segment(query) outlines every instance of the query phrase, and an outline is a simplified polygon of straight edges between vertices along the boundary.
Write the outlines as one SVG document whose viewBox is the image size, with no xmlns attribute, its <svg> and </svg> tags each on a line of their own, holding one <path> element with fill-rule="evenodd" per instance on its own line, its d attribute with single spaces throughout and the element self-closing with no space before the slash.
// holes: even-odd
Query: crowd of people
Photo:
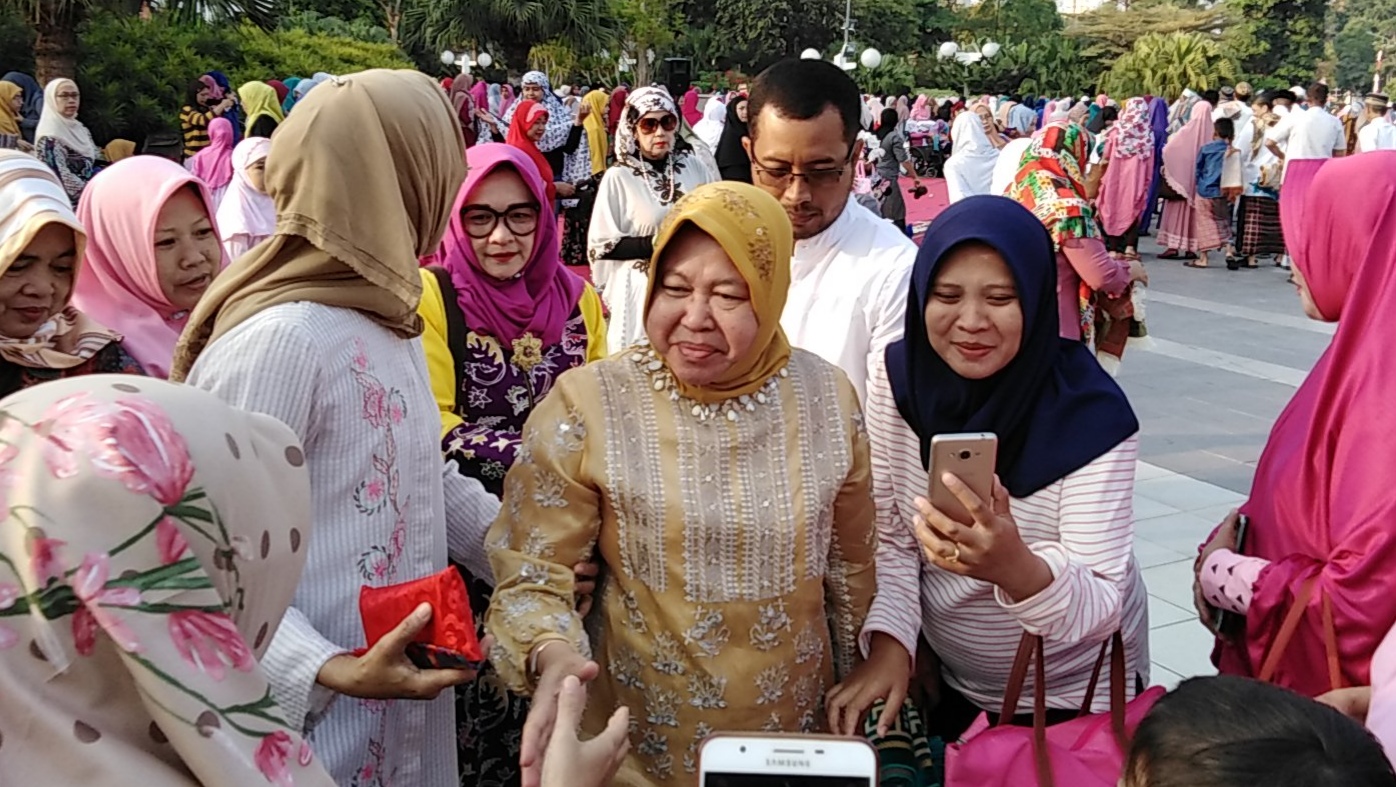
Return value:
<svg viewBox="0 0 1396 787">
<path fill-rule="evenodd" d="M 1285 254 L 1307 316 L 1338 325 L 1331 345 L 1274 426 L 1247 503 L 1201 545 L 1195 569 L 1199 617 L 1217 636 L 1219 677 L 1193 679 L 1156 703 L 1118 759 L 1123 785 L 1396 785 L 1383 745 L 1396 747 L 1396 605 L 1384 558 L 1396 548 L 1391 484 L 1394 366 L 1375 326 L 1396 302 L 1392 254 L 1379 240 L 1396 216 L 1396 141 L 1380 95 L 1334 116 L 1324 86 L 1252 97 L 1245 89 L 1109 102 L 871 100 L 834 64 L 795 59 L 774 64 L 742 90 L 706 99 L 657 86 L 556 92 L 542 71 L 523 74 L 520 88 L 386 70 L 231 85 L 216 71 L 191 82 L 176 155 L 101 155 L 78 117 L 80 92 L 71 80 L 15 85 L 16 140 L 0 157 L 0 629 L 0 771 L 43 785 L 114 779 L 145 785 L 676 785 L 693 783 L 704 738 L 721 731 L 864 735 L 882 751 L 884 772 L 932 785 L 945 774 L 939 750 L 990 723 L 1051 725 L 1111 706 L 1095 687 L 1108 642 L 1117 642 L 1123 697 L 1141 698 L 1150 682 L 1146 590 L 1133 550 L 1138 418 L 1112 373 L 1128 339 L 1144 330 L 1134 308 L 1146 276 L 1137 245 L 1164 193 L 1158 234 L 1176 257 L 1222 249 L 1239 212 L 1237 255 Z M 996 434 L 995 480 L 986 499 L 953 475 L 942 476 L 967 518 L 927 500 L 933 438 L 961 432 Z M 952 204 L 915 244 L 906 230 L 900 178 L 918 179 L 908 149 L 916 133 L 948 138 Z M 467 591 L 401 609 L 378 638 L 367 636 L 361 593 L 459 575 Z M 484 661 L 414 661 L 413 641 L 467 614 L 483 638 Z M 1017 664 L 1035 641 L 1041 658 L 1025 689 Z"/>
</svg>

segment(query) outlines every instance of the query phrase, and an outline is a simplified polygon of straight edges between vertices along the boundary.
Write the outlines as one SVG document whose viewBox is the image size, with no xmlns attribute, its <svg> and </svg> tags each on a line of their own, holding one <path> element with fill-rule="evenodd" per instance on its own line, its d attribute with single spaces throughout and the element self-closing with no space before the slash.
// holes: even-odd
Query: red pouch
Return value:
<svg viewBox="0 0 1396 787">
<path fill-rule="evenodd" d="M 430 603 L 433 611 L 431 621 L 417 634 L 407 654 L 420 668 L 462 668 L 477 665 L 484 660 L 463 579 L 455 568 L 449 567 L 434 575 L 385 587 L 361 587 L 359 603 L 367 646 L 371 647 L 392 630 L 422 602 Z"/>
</svg>

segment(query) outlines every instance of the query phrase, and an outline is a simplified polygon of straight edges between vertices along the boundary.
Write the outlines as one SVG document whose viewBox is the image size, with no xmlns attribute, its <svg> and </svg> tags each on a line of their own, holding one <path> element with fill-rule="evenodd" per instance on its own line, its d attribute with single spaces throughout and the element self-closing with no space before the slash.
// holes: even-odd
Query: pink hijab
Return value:
<svg viewBox="0 0 1396 787">
<path fill-rule="evenodd" d="M 213 191 L 226 187 L 233 177 L 232 155 L 234 146 L 234 130 L 230 121 L 223 117 L 216 117 L 208 125 L 209 144 L 202 149 L 186 162 L 186 168 L 200 179 Z"/>
<path fill-rule="evenodd" d="M 73 305 L 99 322 L 124 335 L 123 344 L 151 376 L 167 378 L 176 344 L 189 312 L 175 309 L 162 292 L 154 250 L 154 234 L 160 211 L 171 196 L 181 188 L 193 186 L 203 201 L 212 221 L 215 217 L 208 188 L 192 173 L 163 157 L 139 155 L 112 164 L 93 178 L 83 192 L 76 213 L 89 234 L 84 264 L 74 286 Z"/>
<path fill-rule="evenodd" d="M 1385 330 L 1396 311 L 1396 247 L 1380 241 L 1396 234 L 1396 151 L 1380 151 L 1349 158 L 1290 162 L 1281 196 L 1282 223 L 1288 248 L 1322 316 L 1338 323 L 1332 342 L 1278 418 L 1259 461 L 1250 498 L 1242 509 L 1253 521 L 1245 552 L 1271 561 L 1258 578 L 1246 621 L 1245 650 L 1223 644 L 1219 665 L 1224 672 L 1252 675 L 1258 671 L 1297 593 L 1309 578 L 1318 577 L 1315 592 L 1273 679 L 1277 684 L 1311 696 L 1330 690 L 1321 613 L 1324 598 L 1332 607 L 1341 673 L 1347 686 L 1369 685 L 1372 653 L 1396 621 L 1396 494 L 1390 471 L 1396 466 L 1396 410 L 1391 404 L 1396 385 L 1396 362 Z"/>
<path fill-rule="evenodd" d="M 697 88 L 691 86 L 687 92 L 683 96 L 681 109 L 684 119 L 688 122 L 689 126 L 693 126 L 702 120 L 703 114 L 698 108 L 700 97 Z"/>
<path fill-rule="evenodd" d="M 1146 205 L 1154 171 L 1154 142 L 1148 105 L 1143 98 L 1137 97 L 1129 99 L 1117 123 L 1106 132 L 1107 148 L 1109 154 L 1108 165 L 1101 183 L 1098 201 L 1099 214 L 1106 233 L 1113 236 L 1123 235 L 1141 216 Z"/>
<path fill-rule="evenodd" d="M 1196 162 L 1198 154 L 1203 146 L 1212 141 L 1213 136 L 1212 107 L 1209 102 L 1199 100 L 1194 107 L 1189 122 L 1169 137 L 1162 154 L 1164 176 L 1173 187 L 1191 203 L 1195 200 Z"/>
<path fill-rule="evenodd" d="M 494 337 L 506 346 L 528 332 L 541 339 L 545 348 L 562 340 L 565 326 L 584 291 L 585 283 L 561 264 L 556 218 L 547 195 L 547 187 L 528 154 L 509 144 L 486 143 L 467 150 L 469 174 L 459 191 L 442 245 L 436 258 L 450 274 L 468 328 Z M 510 167 L 518 172 L 541 209 L 532 254 L 520 276 L 503 282 L 482 272 L 470 241 L 463 228 L 460 214 L 483 179 L 499 167 Z"/>
</svg>

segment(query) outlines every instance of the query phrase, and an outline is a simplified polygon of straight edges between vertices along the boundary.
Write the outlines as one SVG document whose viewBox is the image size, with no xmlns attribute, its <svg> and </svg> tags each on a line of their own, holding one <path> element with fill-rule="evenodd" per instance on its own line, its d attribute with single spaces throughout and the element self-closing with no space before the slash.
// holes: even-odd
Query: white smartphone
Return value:
<svg viewBox="0 0 1396 787">
<path fill-rule="evenodd" d="M 698 787 L 874 787 L 878 782 L 878 766 L 876 752 L 867 741 L 855 738 L 815 735 L 775 734 L 719 734 L 706 738 L 700 749 L 700 778 Z"/>
<path fill-rule="evenodd" d="M 945 472 L 954 474 L 985 502 L 991 504 L 998 438 L 994 433 L 953 433 L 933 436 L 931 443 L 931 462 L 929 492 L 929 501 L 939 510 L 953 520 L 962 524 L 971 524 L 973 520 L 967 509 L 940 479 Z"/>
</svg>

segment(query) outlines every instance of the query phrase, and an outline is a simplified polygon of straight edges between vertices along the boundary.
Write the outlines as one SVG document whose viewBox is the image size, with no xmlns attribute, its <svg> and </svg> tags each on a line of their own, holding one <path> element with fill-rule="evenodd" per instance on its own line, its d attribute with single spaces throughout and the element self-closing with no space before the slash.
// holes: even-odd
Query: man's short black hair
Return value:
<svg viewBox="0 0 1396 787">
<path fill-rule="evenodd" d="M 1214 132 L 1217 138 L 1224 140 L 1232 140 L 1234 137 L 1234 122 L 1229 118 L 1219 118 L 1214 121 Z"/>
<path fill-rule="evenodd" d="M 1325 106 L 1329 97 L 1329 87 L 1325 84 L 1321 82 L 1315 82 L 1308 87 L 1306 91 L 1306 96 L 1309 100 L 1310 104 L 1316 106 Z"/>
<path fill-rule="evenodd" d="M 1219 91 L 1214 89 L 1210 89 L 1202 92 L 1201 96 L 1202 100 L 1206 101 L 1214 107 L 1219 103 L 1220 97 Z"/>
<path fill-rule="evenodd" d="M 858 86 L 843 70 L 831 63 L 820 60 L 788 59 L 774 64 L 761 73 L 753 82 L 748 106 L 749 134 L 753 140 L 757 138 L 759 119 L 767 105 L 781 117 L 797 120 L 808 120 L 823 114 L 830 106 L 837 110 L 843 122 L 845 141 L 852 146 L 860 129 L 863 106 Z"/>
</svg>

